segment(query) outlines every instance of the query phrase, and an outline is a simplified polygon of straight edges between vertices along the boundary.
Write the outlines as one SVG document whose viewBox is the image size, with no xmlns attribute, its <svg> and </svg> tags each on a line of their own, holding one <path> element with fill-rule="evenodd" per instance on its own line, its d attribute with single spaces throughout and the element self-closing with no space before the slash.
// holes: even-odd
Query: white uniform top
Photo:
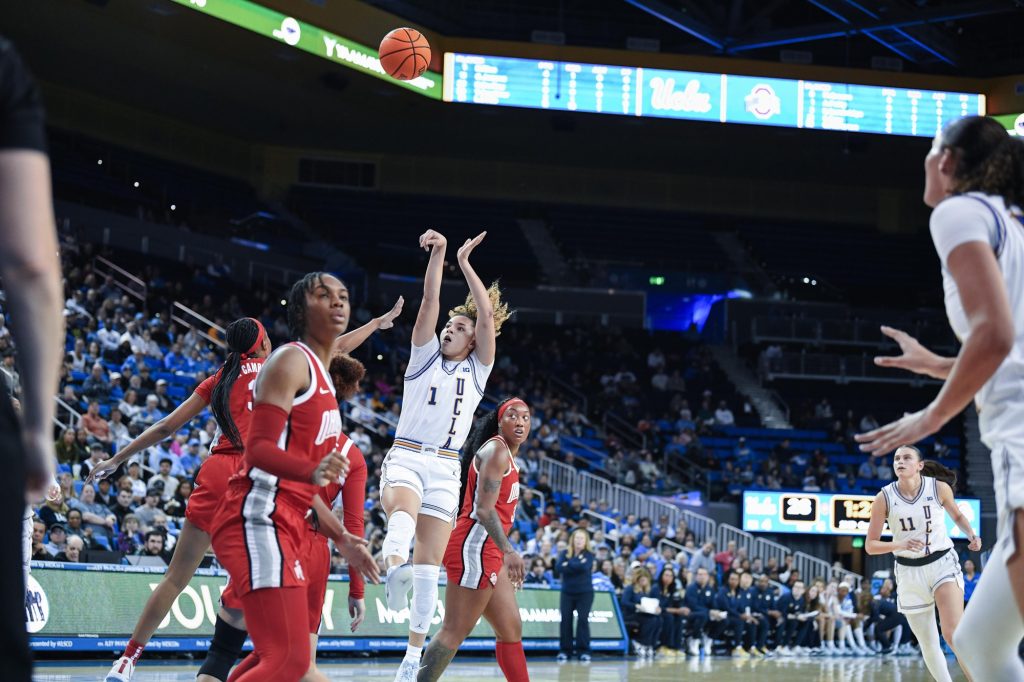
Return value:
<svg viewBox="0 0 1024 682">
<path fill-rule="evenodd" d="M 484 365 L 479 359 L 475 350 L 464 360 L 456 363 L 445 360 L 441 355 L 439 340 L 435 337 L 422 347 L 412 344 L 410 360 L 405 374 L 401 411 L 395 438 L 457 452 L 461 449 L 471 429 L 475 411 L 484 393 L 485 384 L 494 365 Z"/>
<path fill-rule="evenodd" d="M 966 342 L 970 332 L 969 327 L 956 284 L 946 267 L 949 255 L 958 245 L 972 241 L 981 241 L 990 245 L 997 257 L 1008 294 L 1014 329 L 1013 349 L 994 374 L 977 393 L 975 399 L 979 412 L 981 439 L 991 449 L 1010 440 L 1024 440 L 1024 224 L 1020 207 L 1007 208 L 1001 197 L 973 192 L 947 198 L 932 213 L 930 223 L 931 235 L 941 262 L 946 312 L 953 331 L 962 342 Z"/>
<path fill-rule="evenodd" d="M 915 552 L 909 551 L 894 552 L 895 556 L 917 559 L 952 547 L 953 543 L 947 533 L 944 510 L 939 499 L 936 478 L 921 475 L 921 488 L 913 499 L 904 498 L 898 487 L 899 482 L 895 481 L 882 488 L 887 504 L 887 521 L 895 541 L 914 539 L 921 541 L 924 545 L 923 550 Z"/>
</svg>

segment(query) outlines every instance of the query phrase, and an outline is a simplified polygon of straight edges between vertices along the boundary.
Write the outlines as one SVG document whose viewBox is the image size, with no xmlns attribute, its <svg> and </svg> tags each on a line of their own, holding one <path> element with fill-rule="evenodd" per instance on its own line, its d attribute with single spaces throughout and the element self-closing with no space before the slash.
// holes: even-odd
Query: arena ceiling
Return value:
<svg viewBox="0 0 1024 682">
<path fill-rule="evenodd" d="M 529 42 L 535 31 L 562 33 L 569 45 L 624 48 L 632 37 L 654 42 L 632 44 L 671 53 L 724 55 L 771 61 L 796 60 L 824 65 L 871 68 L 873 59 L 875 67 L 920 72 L 977 76 L 992 76 L 1024 72 L 1024 0 L 689 0 L 403 0 L 368 0 L 368 3 L 448 35 Z"/>
</svg>

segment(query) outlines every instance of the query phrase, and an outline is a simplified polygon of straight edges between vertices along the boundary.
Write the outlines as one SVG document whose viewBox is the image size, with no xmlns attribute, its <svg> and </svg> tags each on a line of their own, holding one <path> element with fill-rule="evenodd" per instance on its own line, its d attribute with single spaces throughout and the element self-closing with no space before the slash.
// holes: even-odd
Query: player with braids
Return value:
<svg viewBox="0 0 1024 682">
<path fill-rule="evenodd" d="M 511 682 L 528 682 L 529 678 L 522 642 L 522 623 L 515 593 L 522 585 L 525 571 L 523 560 L 510 543 L 507 535 L 513 524 L 520 491 L 519 471 L 514 460 L 521 445 L 529 436 L 531 425 L 530 409 L 522 399 L 512 396 L 478 420 L 466 443 L 466 483 L 461 511 L 444 556 L 444 564 L 448 579 L 445 598 L 445 616 L 441 630 L 432 638 L 417 676 L 418 682 L 433 682 L 439 679 L 460 646 L 482 615 L 495 631 L 497 661 L 505 679 Z"/>
<path fill-rule="evenodd" d="M 326 368 L 335 354 L 361 342 L 377 329 L 389 327 L 401 308 L 401 298 L 392 311 L 345 336 L 350 310 L 348 287 L 329 273 L 313 272 L 294 284 L 289 295 L 288 325 L 296 340 L 283 346 L 269 358 L 253 392 L 253 416 L 241 468 L 231 479 L 211 536 L 217 555 L 231 576 L 231 585 L 239 596 L 255 651 L 232 672 L 229 680 L 241 682 L 269 680 L 326 680 L 325 676 L 310 667 L 311 653 L 309 631 L 310 582 L 305 575 L 311 559 L 307 554 L 310 509 L 326 522 L 319 528 L 334 541 L 351 566 L 366 579 L 377 582 L 377 569 L 363 539 L 345 532 L 319 494 L 324 485 L 336 482 L 348 473 L 349 466 L 335 388 Z"/>
<path fill-rule="evenodd" d="M 109 460 L 100 463 L 90 473 L 85 484 L 107 477 L 131 457 L 170 437 L 209 406 L 218 424 L 219 432 L 210 447 L 211 456 L 202 465 L 196 477 L 195 488 L 186 507 L 186 520 L 180 533 L 171 562 L 162 580 L 150 596 L 136 624 L 129 644 L 106 677 L 107 682 L 120 682 L 130 680 L 139 657 L 177 597 L 188 584 L 210 546 L 210 531 L 215 513 L 227 489 L 228 480 L 239 468 L 251 417 L 252 389 L 264 361 L 271 351 L 272 345 L 262 325 L 253 318 L 241 318 L 229 324 L 225 331 L 228 354 L 220 370 L 200 384 L 189 398 L 168 415 L 150 427 Z M 245 636 L 241 607 L 230 588 L 224 593 L 209 654 L 199 674 L 199 680 L 225 680 L 228 671 L 241 650 Z"/>
<path fill-rule="evenodd" d="M 956 504 L 953 491 L 956 481 L 956 473 L 936 461 L 924 460 L 916 447 L 906 445 L 895 450 L 893 465 L 897 480 L 887 485 L 877 494 L 873 504 L 865 548 L 868 555 L 894 553 L 896 563 L 894 573 L 898 591 L 898 611 L 904 614 L 920 645 L 921 654 L 933 678 L 938 682 L 952 682 L 941 646 L 935 612 L 937 606 L 942 626 L 942 635 L 951 646 L 964 612 L 963 579 L 958 559 L 947 531 L 943 510 L 971 540 L 969 548 L 974 552 L 980 549 L 982 542 Z M 879 540 L 886 521 L 893 535 L 892 541 Z"/>
<path fill-rule="evenodd" d="M 419 246 L 430 253 L 424 283 L 424 295 L 413 330 L 410 359 L 405 373 L 402 409 L 393 445 L 382 466 L 381 502 L 389 520 L 382 550 L 387 568 L 386 595 L 389 608 L 397 612 L 409 607 L 409 641 L 396 680 L 407 682 L 415 679 L 425 638 L 436 609 L 439 569 L 458 509 L 460 481 L 460 451 L 471 427 L 473 416 L 494 363 L 497 334 L 509 315 L 508 306 L 502 301 L 497 283 L 487 289 L 469 262 L 470 254 L 485 238 L 486 232 L 464 242 L 456 257 L 471 292 L 464 305 L 450 311 L 448 321 L 438 339 L 436 327 L 440 309 L 440 289 L 447 241 L 443 235 L 431 229 L 420 236 Z M 416 538 L 413 562 L 409 564 L 410 544 Z M 408 597 L 410 588 L 414 593 L 410 604 Z"/>
<path fill-rule="evenodd" d="M 945 381 L 941 389 L 928 407 L 859 437 L 861 449 L 876 454 L 888 453 L 904 443 L 914 443 L 936 432 L 974 400 L 978 409 L 981 439 L 991 452 L 1000 535 L 952 642 L 963 667 L 975 681 L 1024 680 L 1024 665 L 1016 653 L 1024 632 L 1024 450 L 1024 276 L 1024 141 L 1010 136 L 996 120 L 975 116 L 958 119 L 937 135 L 925 160 L 925 203 L 934 208 L 930 222 L 931 237 L 940 259 L 947 317 L 962 346 L 956 357 L 939 357 L 903 331 L 885 327 L 881 330 L 899 344 L 902 355 L 875 360 L 881 366 L 902 368 Z"/>
</svg>

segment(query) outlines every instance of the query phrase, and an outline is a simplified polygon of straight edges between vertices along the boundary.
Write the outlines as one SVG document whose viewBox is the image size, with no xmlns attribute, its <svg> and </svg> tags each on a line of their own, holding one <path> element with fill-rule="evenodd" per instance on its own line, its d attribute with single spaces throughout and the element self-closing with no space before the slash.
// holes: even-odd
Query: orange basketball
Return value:
<svg viewBox="0 0 1024 682">
<path fill-rule="evenodd" d="M 384 71 L 394 78 L 405 81 L 419 77 L 428 67 L 431 57 L 431 51 L 429 43 L 423 34 L 414 29 L 402 27 L 392 30 L 382 39 L 379 49 L 379 59 Z"/>
</svg>

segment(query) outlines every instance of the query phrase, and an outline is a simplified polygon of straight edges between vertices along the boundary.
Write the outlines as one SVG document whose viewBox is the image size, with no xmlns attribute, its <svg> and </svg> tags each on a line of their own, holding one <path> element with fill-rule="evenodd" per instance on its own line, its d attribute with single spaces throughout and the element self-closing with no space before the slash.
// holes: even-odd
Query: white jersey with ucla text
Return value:
<svg viewBox="0 0 1024 682">
<path fill-rule="evenodd" d="M 953 543 L 946 530 L 945 511 L 942 507 L 939 498 L 936 478 L 921 476 L 921 485 L 915 497 L 909 499 L 904 497 L 898 488 L 899 482 L 895 481 L 882 488 L 887 504 L 887 520 L 895 542 L 913 539 L 920 541 L 924 546 L 920 552 L 905 551 L 893 552 L 896 556 L 913 559 L 921 558 L 952 547 Z"/>
<path fill-rule="evenodd" d="M 959 245 L 973 241 L 986 243 L 996 256 L 1006 288 L 1013 320 L 1014 342 L 1012 349 L 994 374 L 977 393 L 975 398 L 982 440 L 991 450 L 997 506 L 1001 528 L 1010 508 L 1024 507 L 1024 217 L 1020 206 L 1007 207 L 1001 197 L 973 192 L 945 199 L 933 212 L 930 223 L 931 235 L 941 262 L 946 312 L 953 331 L 962 342 L 966 342 L 971 332 L 956 284 L 947 267 L 949 254 Z"/>
<path fill-rule="evenodd" d="M 403 440 L 458 453 L 467 438 L 472 425 L 475 411 L 484 393 L 485 384 L 494 365 L 484 365 L 473 350 L 462 362 L 449 362 L 442 357 L 439 342 L 436 336 L 423 346 L 412 345 L 410 359 L 404 380 L 402 407 L 396 434 L 396 444 Z"/>
</svg>

